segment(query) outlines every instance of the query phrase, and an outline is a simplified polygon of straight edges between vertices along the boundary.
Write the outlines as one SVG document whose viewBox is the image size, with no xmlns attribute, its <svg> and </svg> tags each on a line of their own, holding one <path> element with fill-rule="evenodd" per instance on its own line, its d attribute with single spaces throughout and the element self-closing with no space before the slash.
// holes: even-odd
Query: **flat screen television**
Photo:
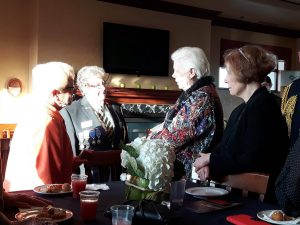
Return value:
<svg viewBox="0 0 300 225">
<path fill-rule="evenodd" d="M 163 76 L 168 76 L 169 70 L 169 31 L 165 30 L 141 27 L 105 22 L 103 24 L 103 66 L 107 73 L 112 73 L 133 74 L 140 75 Z"/>
</svg>

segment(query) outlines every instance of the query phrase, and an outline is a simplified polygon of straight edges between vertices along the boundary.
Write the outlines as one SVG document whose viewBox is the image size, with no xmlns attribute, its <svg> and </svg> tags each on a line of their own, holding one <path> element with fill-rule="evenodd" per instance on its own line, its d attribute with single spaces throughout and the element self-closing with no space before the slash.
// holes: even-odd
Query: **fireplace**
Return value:
<svg viewBox="0 0 300 225">
<path fill-rule="evenodd" d="M 127 126 L 128 133 L 130 141 L 132 141 L 137 137 L 146 136 L 146 130 L 151 128 L 157 125 L 163 121 L 166 113 L 171 105 L 175 103 L 181 92 L 179 91 L 154 90 L 146 89 L 120 88 L 111 87 L 107 89 L 107 93 L 108 101 L 120 104 L 121 109 L 123 112 L 124 116 Z"/>
<path fill-rule="evenodd" d="M 123 111 L 124 117 L 127 127 L 130 142 L 131 141 L 138 137 L 145 136 L 147 131 L 145 130 L 150 129 L 159 124 L 163 121 L 166 113 L 169 107 L 169 105 L 145 104 L 123 104 L 125 103 L 121 104 L 121 110 Z"/>
</svg>

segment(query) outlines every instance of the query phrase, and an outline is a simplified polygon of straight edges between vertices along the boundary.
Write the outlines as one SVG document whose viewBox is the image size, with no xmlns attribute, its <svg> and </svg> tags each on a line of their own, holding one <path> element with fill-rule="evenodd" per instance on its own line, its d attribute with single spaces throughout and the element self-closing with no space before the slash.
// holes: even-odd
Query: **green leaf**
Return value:
<svg viewBox="0 0 300 225">
<path fill-rule="evenodd" d="M 127 185 L 126 184 L 125 191 L 125 196 L 127 200 L 136 200 L 141 201 L 139 200 L 145 199 L 152 200 L 157 202 L 161 202 L 164 200 L 168 200 L 169 198 L 169 194 L 165 192 L 157 191 L 153 191 L 149 190 L 144 191 L 135 187 Z"/>
<path fill-rule="evenodd" d="M 136 162 L 130 161 L 130 164 L 127 165 L 127 169 L 128 173 L 132 175 L 133 176 L 142 177 L 142 179 L 145 175 L 144 172 L 140 170 L 137 166 Z"/>
<path fill-rule="evenodd" d="M 127 171 L 130 175 L 135 176 L 139 176 L 137 174 L 130 164 L 128 165 L 127 166 Z"/>
<path fill-rule="evenodd" d="M 136 183 L 137 186 L 144 188 L 148 188 L 148 186 L 150 181 L 149 180 L 144 178 L 138 177 Z"/>
<path fill-rule="evenodd" d="M 124 150 L 127 152 L 128 152 L 129 155 L 135 158 L 136 158 L 140 155 L 139 154 L 135 148 L 129 145 L 123 145 L 122 148 Z"/>
<path fill-rule="evenodd" d="M 138 169 L 139 168 L 143 175 L 142 177 L 146 176 L 145 175 L 145 170 L 144 166 L 141 162 L 137 161 L 136 161 Z"/>
</svg>

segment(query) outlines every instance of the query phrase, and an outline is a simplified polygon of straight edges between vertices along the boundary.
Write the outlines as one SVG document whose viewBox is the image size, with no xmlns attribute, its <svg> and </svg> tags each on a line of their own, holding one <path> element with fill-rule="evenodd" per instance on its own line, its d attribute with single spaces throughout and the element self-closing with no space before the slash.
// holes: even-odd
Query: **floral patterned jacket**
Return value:
<svg viewBox="0 0 300 225">
<path fill-rule="evenodd" d="M 214 85 L 212 77 L 204 77 L 200 79 L 190 88 L 187 91 L 183 92 L 172 108 L 168 112 L 164 122 L 150 132 L 147 138 L 154 139 L 165 139 L 175 150 L 177 159 L 183 163 L 187 177 L 191 177 L 191 171 L 194 160 L 200 152 L 211 152 L 216 145 L 220 142 L 223 132 L 223 113 L 222 106 Z"/>
</svg>

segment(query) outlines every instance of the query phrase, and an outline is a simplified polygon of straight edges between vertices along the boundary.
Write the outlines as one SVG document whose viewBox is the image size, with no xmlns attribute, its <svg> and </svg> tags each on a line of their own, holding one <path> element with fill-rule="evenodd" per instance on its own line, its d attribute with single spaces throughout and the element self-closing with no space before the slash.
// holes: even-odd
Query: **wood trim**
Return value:
<svg viewBox="0 0 300 225">
<path fill-rule="evenodd" d="M 144 89 L 126 88 L 108 87 L 107 90 L 107 97 L 108 101 L 121 104 L 125 103 L 126 104 L 174 104 L 179 96 L 181 92 L 182 91 L 170 90 L 160 90 Z"/>
<path fill-rule="evenodd" d="M 0 124 L 0 138 L 11 138 L 11 133 L 12 135 L 11 131 L 12 132 L 15 130 L 16 126 L 16 124 Z M 4 134 L 5 131 L 5 136 L 3 136 Z"/>
<path fill-rule="evenodd" d="M 0 131 L 5 130 L 15 130 L 16 126 L 16 124 L 0 124 Z"/>
<path fill-rule="evenodd" d="M 280 36 L 286 37 L 299 38 L 300 36 L 300 32 L 299 30 L 295 30 L 278 27 L 275 27 L 261 24 L 257 23 L 253 23 L 235 19 L 225 18 L 221 17 L 217 17 L 212 20 L 212 26 L 218 26 L 237 29 L 249 31 L 254 32 L 270 34 Z"/>
<path fill-rule="evenodd" d="M 153 0 L 142 0 L 144 1 L 136 0 L 97 0 L 99 1 L 117 4 L 139 8 L 174 14 L 177 15 L 181 15 L 196 18 L 208 19 L 212 21 L 212 26 L 219 26 L 244 30 L 255 32 L 270 34 L 287 37 L 298 38 L 300 37 L 300 30 L 287 29 L 282 27 L 278 27 L 257 23 L 253 23 L 241 20 L 221 17 L 221 11 L 210 10 L 192 6 L 163 1 Z"/>
<path fill-rule="evenodd" d="M 100 1 L 112 3 L 139 8 L 157 11 L 186 16 L 192 17 L 196 18 L 211 19 L 215 18 L 217 15 L 221 14 L 221 11 L 212 10 L 195 7 L 181 4 L 163 1 L 153 0 L 101 0 L 97 0 Z"/>
<path fill-rule="evenodd" d="M 247 198 L 248 192 L 258 193 L 259 194 L 259 198 L 262 202 L 264 200 L 264 196 L 266 192 L 269 178 L 269 174 L 250 172 L 252 173 L 245 173 L 230 175 L 225 176 L 222 180 L 218 182 L 219 184 L 224 185 L 230 188 L 241 189 L 243 192 L 243 196 Z"/>
<path fill-rule="evenodd" d="M 240 41 L 224 39 L 221 39 L 220 52 L 220 66 L 223 66 L 224 64 L 224 60 L 223 56 L 226 50 L 231 49 L 239 48 L 245 45 L 258 45 L 265 49 L 266 50 L 271 52 L 274 54 L 280 59 L 285 61 L 285 66 L 286 70 L 290 70 L 291 68 L 292 54 L 292 50 L 291 48 L 276 46 L 259 44 L 255 43 L 244 42 Z"/>
<path fill-rule="evenodd" d="M 7 161 L 8 157 L 10 148 L 10 141 L 12 140 L 7 138 L 3 139 L 1 137 L 0 142 L 0 155 L 2 164 L 1 165 L 1 169 L 3 174 L 2 175 L 4 178 L 6 169 Z"/>
<path fill-rule="evenodd" d="M 269 176 L 268 174 L 256 173 L 241 173 L 243 174 L 238 174 L 225 176 L 221 182 L 219 182 L 223 185 L 229 186 L 234 188 L 238 188 L 244 190 L 261 194 L 265 194 L 266 192 Z"/>
</svg>

